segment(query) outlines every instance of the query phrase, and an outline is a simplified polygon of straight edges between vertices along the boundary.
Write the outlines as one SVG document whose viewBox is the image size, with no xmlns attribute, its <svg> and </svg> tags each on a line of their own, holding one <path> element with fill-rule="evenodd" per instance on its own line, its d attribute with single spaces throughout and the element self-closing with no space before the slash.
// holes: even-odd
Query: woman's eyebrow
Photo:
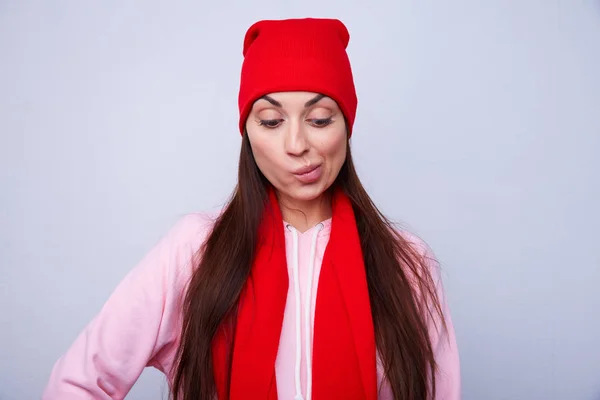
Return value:
<svg viewBox="0 0 600 400">
<path fill-rule="evenodd" d="M 322 94 L 318 94 L 317 96 L 305 103 L 305 108 L 307 108 L 315 104 L 326 96 Z"/>
<path fill-rule="evenodd" d="M 274 106 L 280 108 L 282 107 L 281 103 L 277 101 L 271 97 L 267 95 L 265 95 L 260 98 L 261 99 L 263 99 L 267 101 L 273 105 Z"/>
<path fill-rule="evenodd" d="M 304 107 L 307 108 L 315 104 L 326 96 L 322 94 L 318 94 L 313 98 L 305 103 Z M 267 95 L 263 96 L 259 98 L 267 101 L 274 106 L 280 108 L 282 107 L 281 103 L 271 97 Z"/>
</svg>

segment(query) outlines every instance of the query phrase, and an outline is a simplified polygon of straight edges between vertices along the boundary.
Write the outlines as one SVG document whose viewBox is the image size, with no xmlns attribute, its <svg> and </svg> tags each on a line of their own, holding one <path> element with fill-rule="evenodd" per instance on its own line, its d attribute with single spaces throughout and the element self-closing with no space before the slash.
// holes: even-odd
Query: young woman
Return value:
<svg viewBox="0 0 600 400">
<path fill-rule="evenodd" d="M 191 214 L 182 219 L 119 285 L 103 308 L 54 367 L 43 399 L 123 399 L 146 366 L 156 367 L 167 375 L 173 400 L 241 399 L 320 400 L 342 399 L 453 400 L 460 398 L 459 362 L 453 327 L 440 280 L 438 267 L 425 245 L 415 237 L 394 227 L 375 207 L 356 175 L 349 144 L 358 103 L 346 49 L 350 35 L 341 21 L 325 19 L 259 21 L 246 32 L 239 98 L 241 143 L 238 182 L 229 204 L 214 219 L 204 214 Z"/>
</svg>

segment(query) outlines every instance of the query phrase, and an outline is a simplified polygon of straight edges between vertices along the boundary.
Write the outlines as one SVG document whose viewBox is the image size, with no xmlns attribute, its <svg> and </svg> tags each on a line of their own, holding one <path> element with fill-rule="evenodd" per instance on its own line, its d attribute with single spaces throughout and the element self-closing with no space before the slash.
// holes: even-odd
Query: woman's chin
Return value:
<svg viewBox="0 0 600 400">
<path fill-rule="evenodd" d="M 317 199 L 324 194 L 328 187 L 322 182 L 316 182 L 313 184 L 300 186 L 287 191 L 287 195 L 292 199 L 296 201 L 300 201 L 305 202 L 312 201 Z"/>
</svg>

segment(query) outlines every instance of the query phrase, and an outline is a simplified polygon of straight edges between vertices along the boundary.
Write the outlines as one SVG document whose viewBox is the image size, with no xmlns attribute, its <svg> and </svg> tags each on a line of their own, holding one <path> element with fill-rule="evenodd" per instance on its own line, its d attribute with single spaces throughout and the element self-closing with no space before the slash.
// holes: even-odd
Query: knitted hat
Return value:
<svg viewBox="0 0 600 400">
<path fill-rule="evenodd" d="M 242 67 L 238 102 L 240 114 L 239 125 L 240 133 L 244 133 L 246 120 L 254 102 L 261 97 L 269 93 L 288 91 L 306 91 L 324 94 L 337 102 L 347 121 L 348 134 L 351 134 L 357 107 L 357 100 L 351 67 L 346 50 L 349 40 L 349 33 L 345 25 L 337 19 L 307 19 L 265 20 L 257 22 L 246 31 L 243 50 L 244 60 Z"/>
</svg>

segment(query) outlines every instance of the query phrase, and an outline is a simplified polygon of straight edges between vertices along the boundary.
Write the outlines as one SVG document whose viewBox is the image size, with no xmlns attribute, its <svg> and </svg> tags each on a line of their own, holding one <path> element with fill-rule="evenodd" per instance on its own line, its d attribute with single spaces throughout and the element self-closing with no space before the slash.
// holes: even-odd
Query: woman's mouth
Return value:
<svg viewBox="0 0 600 400">
<path fill-rule="evenodd" d="M 317 181 L 321 177 L 322 171 L 322 166 L 320 165 L 313 166 L 309 166 L 298 170 L 293 173 L 296 178 L 302 182 L 306 184 L 313 183 Z"/>
</svg>

